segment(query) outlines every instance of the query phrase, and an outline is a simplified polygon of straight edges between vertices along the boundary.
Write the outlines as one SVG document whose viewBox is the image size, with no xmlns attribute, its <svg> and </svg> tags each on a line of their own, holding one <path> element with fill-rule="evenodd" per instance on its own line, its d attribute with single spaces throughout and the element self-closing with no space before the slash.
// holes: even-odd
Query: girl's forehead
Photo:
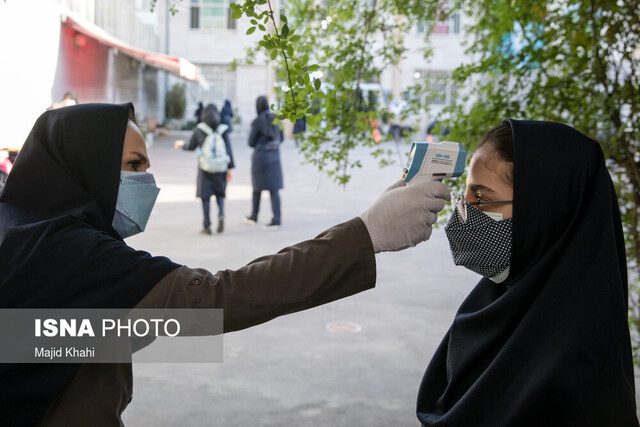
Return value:
<svg viewBox="0 0 640 427">
<path fill-rule="evenodd" d="M 514 185 L 508 177 L 512 177 L 513 164 L 500 158 L 500 155 L 492 148 L 490 146 L 484 145 L 474 152 L 471 158 L 470 163 L 469 174 L 480 169 L 484 171 L 489 171 L 495 174 L 497 179 L 510 186 Z"/>
</svg>

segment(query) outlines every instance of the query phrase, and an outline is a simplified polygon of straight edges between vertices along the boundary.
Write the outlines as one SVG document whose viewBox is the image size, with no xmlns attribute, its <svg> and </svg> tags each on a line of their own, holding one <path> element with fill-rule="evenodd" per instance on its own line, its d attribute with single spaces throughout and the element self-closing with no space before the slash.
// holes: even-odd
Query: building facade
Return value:
<svg viewBox="0 0 640 427">
<path fill-rule="evenodd" d="M 30 50 L 24 49 L 22 60 L 26 63 L 29 57 L 38 58 L 38 66 L 25 66 L 25 70 L 7 76 L 6 81 L 15 81 L 28 70 L 39 83 L 38 94 L 23 92 L 30 99 L 47 100 L 23 107 L 34 111 L 24 121 L 32 124 L 38 112 L 60 100 L 66 92 L 73 91 L 80 102 L 134 102 L 139 118 L 158 123 L 164 122 L 166 94 L 174 84 L 184 85 L 187 101 L 185 120 L 195 120 L 194 113 L 199 102 L 221 105 L 229 98 L 235 110 L 235 129 L 246 131 L 255 116 L 255 98 L 263 93 L 274 99 L 275 74 L 272 65 L 259 58 L 254 65 L 231 68 L 230 63 L 244 58 L 246 49 L 255 46 L 261 35 L 259 31 L 251 35 L 245 35 L 250 26 L 249 19 L 231 20 L 230 0 L 107 0 L 34 0 L 39 7 L 28 7 L 25 2 L 12 2 L 1 6 L 10 10 L 11 18 L 8 22 L 47 21 L 46 30 Z M 458 16 L 446 22 L 439 23 L 430 37 L 434 55 L 427 64 L 423 58 L 424 30 L 420 25 L 404 39 L 408 52 L 400 63 L 384 71 L 377 83 L 389 98 L 396 98 L 417 80 L 427 78 L 435 94 L 432 100 L 434 118 L 438 117 L 438 111 L 454 99 L 457 90 L 443 80 L 466 58 L 462 49 L 463 23 Z M 6 41 L 23 31 L 23 39 L 31 38 L 33 29 L 21 24 L 14 29 L 7 29 Z M 182 70 L 183 61 L 192 68 L 191 73 Z M 279 2 L 275 0 L 271 2 L 277 14 Z M 44 66 L 43 58 L 53 65 Z M 46 25 L 38 24 L 43 33 Z M 35 92 L 35 85 L 26 88 Z"/>
<path fill-rule="evenodd" d="M 162 36 L 168 32 L 165 53 L 186 58 L 198 66 L 211 87 L 207 90 L 193 83 L 186 83 L 187 112 L 186 119 L 195 119 L 194 115 L 198 102 L 211 103 L 221 106 L 227 98 L 231 101 L 240 122 L 236 127 L 246 130 L 255 115 L 255 100 L 258 95 L 274 95 L 275 74 L 272 66 L 259 59 L 253 66 L 241 66 L 233 71 L 229 65 L 235 60 L 243 60 L 246 49 L 254 46 L 261 37 L 259 31 L 251 35 L 245 35 L 251 23 L 245 18 L 236 21 L 231 18 L 230 0 L 187 0 L 175 4 L 176 14 L 167 13 L 166 3 L 158 4 L 159 32 Z M 446 80 L 457 66 L 464 62 L 466 57 L 462 46 L 464 18 L 457 14 L 443 22 L 438 22 L 430 38 L 434 54 L 428 63 L 424 59 L 425 25 L 418 25 L 405 39 L 407 53 L 399 64 L 384 71 L 380 77 L 379 84 L 388 99 L 400 97 L 405 89 L 415 84 L 418 79 L 427 80 L 433 97 L 430 101 L 432 113 L 424 122 L 437 119 L 441 110 L 455 99 L 456 89 Z M 280 4 L 277 0 L 270 2 L 276 13 Z M 171 76 L 168 86 L 181 83 Z"/>
</svg>

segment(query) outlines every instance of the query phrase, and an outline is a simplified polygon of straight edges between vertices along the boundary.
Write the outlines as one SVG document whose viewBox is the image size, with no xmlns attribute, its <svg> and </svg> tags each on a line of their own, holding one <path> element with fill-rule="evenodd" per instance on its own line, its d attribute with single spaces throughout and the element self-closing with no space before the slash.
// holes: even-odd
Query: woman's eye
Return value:
<svg viewBox="0 0 640 427">
<path fill-rule="evenodd" d="M 140 164 L 140 161 L 136 160 L 132 160 L 134 161 L 127 162 L 127 165 L 131 167 L 134 171 L 137 171 Z"/>
</svg>

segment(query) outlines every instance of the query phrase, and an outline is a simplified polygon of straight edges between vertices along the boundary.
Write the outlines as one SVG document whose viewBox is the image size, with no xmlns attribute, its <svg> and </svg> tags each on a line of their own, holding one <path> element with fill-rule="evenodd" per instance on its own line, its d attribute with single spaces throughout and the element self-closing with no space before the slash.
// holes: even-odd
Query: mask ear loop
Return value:
<svg viewBox="0 0 640 427">
<path fill-rule="evenodd" d="M 457 211 L 460 218 L 463 223 L 466 223 L 467 221 L 468 214 L 467 209 L 467 204 L 466 204 L 463 196 L 459 194 L 450 193 L 452 194 L 452 198 L 451 199 L 454 204 L 455 202 L 455 207 L 457 207 Z"/>
</svg>

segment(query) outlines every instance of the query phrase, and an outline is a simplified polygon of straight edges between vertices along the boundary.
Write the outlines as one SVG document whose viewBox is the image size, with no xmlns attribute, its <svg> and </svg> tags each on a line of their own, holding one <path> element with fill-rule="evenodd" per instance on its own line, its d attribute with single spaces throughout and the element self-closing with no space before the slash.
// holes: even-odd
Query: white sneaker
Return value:
<svg viewBox="0 0 640 427">
<path fill-rule="evenodd" d="M 243 217 L 242 221 L 246 224 L 253 226 L 255 226 L 257 224 L 256 220 L 254 220 L 248 217 Z"/>
</svg>

